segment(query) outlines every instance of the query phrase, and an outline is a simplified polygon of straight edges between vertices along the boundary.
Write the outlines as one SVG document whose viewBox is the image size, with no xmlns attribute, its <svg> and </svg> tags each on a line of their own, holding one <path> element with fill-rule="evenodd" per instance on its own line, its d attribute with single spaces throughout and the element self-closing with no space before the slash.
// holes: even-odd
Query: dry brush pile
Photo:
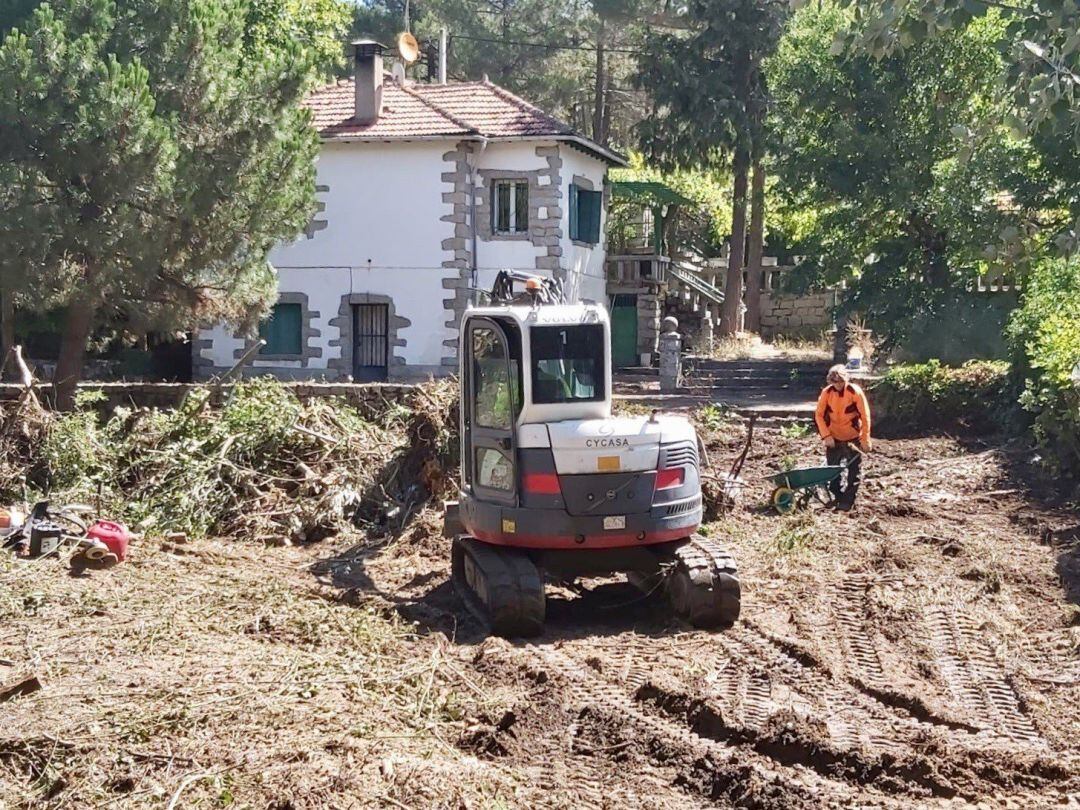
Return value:
<svg viewBox="0 0 1080 810">
<path fill-rule="evenodd" d="M 456 464 L 456 383 L 442 380 L 416 389 L 406 404 L 390 404 L 371 420 L 339 399 L 299 400 L 288 388 L 268 378 L 236 384 L 220 406 L 210 404 L 215 391 L 202 388 L 173 410 L 119 408 L 109 415 L 99 414 L 92 396 L 83 398 L 75 412 L 55 415 L 36 406 L 8 407 L 0 434 L 0 497 L 5 502 L 29 502 L 46 495 L 56 502 L 88 502 L 146 532 L 223 536 L 272 542 L 317 540 L 351 521 L 386 521 L 388 515 L 404 522 L 411 513 L 447 488 L 447 474 Z"/>
</svg>

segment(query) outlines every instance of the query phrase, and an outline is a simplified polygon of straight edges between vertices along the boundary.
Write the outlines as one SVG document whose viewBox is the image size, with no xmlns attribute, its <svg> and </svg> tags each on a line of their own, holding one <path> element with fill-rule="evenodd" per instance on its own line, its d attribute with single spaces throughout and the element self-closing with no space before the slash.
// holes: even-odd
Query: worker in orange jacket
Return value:
<svg viewBox="0 0 1080 810">
<path fill-rule="evenodd" d="M 847 370 L 843 365 L 836 365 L 829 369 L 826 386 L 819 396 L 815 414 L 816 427 L 825 446 L 826 457 L 828 465 L 837 465 L 846 460 L 847 464 L 846 485 L 842 485 L 843 474 L 830 483 L 830 489 L 834 496 L 834 503 L 837 509 L 847 511 L 853 507 L 859 484 L 862 454 L 871 451 L 872 443 L 870 435 L 871 421 L 869 405 L 864 392 L 859 386 L 849 381 Z"/>
</svg>

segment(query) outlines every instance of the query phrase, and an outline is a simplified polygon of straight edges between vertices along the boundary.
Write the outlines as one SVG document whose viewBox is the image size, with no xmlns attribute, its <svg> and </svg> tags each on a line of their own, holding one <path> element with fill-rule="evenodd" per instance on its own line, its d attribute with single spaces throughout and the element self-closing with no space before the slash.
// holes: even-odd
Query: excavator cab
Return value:
<svg viewBox="0 0 1080 810">
<path fill-rule="evenodd" d="M 606 309 L 595 303 L 564 304 L 553 283 L 514 276 L 529 283 L 523 295 L 515 295 L 511 284 L 496 284 L 492 304 L 467 309 L 460 328 L 461 477 L 459 500 L 447 506 L 446 533 L 453 538 L 454 584 L 472 610 L 501 635 L 533 635 L 543 630 L 545 578 L 567 581 L 624 571 L 640 581 L 665 578 L 677 609 L 697 625 L 729 625 L 739 613 L 739 590 L 732 559 L 716 542 L 695 536 L 702 514 L 696 433 L 684 418 L 671 416 L 612 417 L 610 328 Z"/>
</svg>

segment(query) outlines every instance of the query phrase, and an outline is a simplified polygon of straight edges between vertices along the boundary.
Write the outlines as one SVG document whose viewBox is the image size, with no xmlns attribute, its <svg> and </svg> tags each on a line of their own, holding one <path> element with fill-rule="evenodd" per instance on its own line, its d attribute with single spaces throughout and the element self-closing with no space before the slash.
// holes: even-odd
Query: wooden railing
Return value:
<svg viewBox="0 0 1080 810">
<path fill-rule="evenodd" d="M 609 282 L 619 284 L 661 284 L 666 282 L 668 278 L 668 271 L 671 261 L 669 257 L 653 254 L 620 254 L 607 256 L 605 262 L 607 278 Z"/>
</svg>

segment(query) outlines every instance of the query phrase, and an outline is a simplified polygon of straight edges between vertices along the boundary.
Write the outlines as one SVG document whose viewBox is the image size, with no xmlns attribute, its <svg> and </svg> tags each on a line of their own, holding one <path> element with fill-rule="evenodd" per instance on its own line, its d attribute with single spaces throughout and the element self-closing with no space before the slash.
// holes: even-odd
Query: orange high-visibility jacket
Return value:
<svg viewBox="0 0 1080 810">
<path fill-rule="evenodd" d="M 820 394 L 815 414 L 815 421 L 820 435 L 823 439 L 830 436 L 839 441 L 849 442 L 858 438 L 861 444 L 870 439 L 871 418 L 868 402 L 864 392 L 858 385 L 849 382 L 840 393 L 831 385 L 826 386 Z"/>
</svg>

